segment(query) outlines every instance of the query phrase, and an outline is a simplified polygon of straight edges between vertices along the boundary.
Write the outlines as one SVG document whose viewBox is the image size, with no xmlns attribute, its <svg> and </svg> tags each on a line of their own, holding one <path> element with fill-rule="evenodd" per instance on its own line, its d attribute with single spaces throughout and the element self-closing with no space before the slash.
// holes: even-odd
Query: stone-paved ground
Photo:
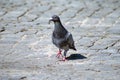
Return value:
<svg viewBox="0 0 120 80">
<path fill-rule="evenodd" d="M 120 78 L 120 0 L 0 0 L 0 80 L 119 80 Z M 73 34 L 77 51 L 70 50 L 67 55 L 68 56 L 72 54 L 80 54 L 88 58 L 83 59 L 71 60 L 64 62 L 59 61 L 56 57 L 57 48 L 52 44 L 51 40 L 51 36 L 53 28 L 53 24 L 48 24 L 48 20 L 54 13 L 60 16 L 63 23 L 68 30 Z"/>
</svg>

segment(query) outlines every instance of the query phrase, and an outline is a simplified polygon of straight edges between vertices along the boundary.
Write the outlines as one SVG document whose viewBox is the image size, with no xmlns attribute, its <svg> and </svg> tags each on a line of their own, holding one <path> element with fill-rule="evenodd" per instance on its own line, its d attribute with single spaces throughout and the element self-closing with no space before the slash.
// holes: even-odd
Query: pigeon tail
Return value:
<svg viewBox="0 0 120 80">
<path fill-rule="evenodd" d="M 70 49 L 72 49 L 76 51 L 77 49 L 74 47 L 70 47 Z"/>
</svg>

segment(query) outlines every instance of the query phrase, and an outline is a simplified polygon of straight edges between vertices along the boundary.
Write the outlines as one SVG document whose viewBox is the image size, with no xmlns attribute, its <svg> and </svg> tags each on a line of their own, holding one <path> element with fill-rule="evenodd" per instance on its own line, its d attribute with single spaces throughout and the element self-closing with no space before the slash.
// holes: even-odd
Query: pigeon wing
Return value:
<svg viewBox="0 0 120 80">
<path fill-rule="evenodd" d="M 74 45 L 74 41 L 71 33 L 68 32 L 67 36 L 66 34 L 66 39 L 68 43 L 70 49 L 76 50 L 75 46 Z"/>
</svg>

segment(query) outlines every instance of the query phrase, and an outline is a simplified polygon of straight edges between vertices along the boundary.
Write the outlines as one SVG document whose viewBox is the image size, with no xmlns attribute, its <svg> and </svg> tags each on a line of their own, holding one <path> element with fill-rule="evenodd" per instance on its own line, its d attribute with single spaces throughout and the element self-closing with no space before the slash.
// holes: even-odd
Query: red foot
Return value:
<svg viewBox="0 0 120 80">
<path fill-rule="evenodd" d="M 68 60 L 64 57 L 63 56 L 62 60 L 59 61 L 66 61 Z"/>
<path fill-rule="evenodd" d="M 59 58 L 62 56 L 61 52 L 62 52 L 60 49 L 56 57 Z"/>
</svg>

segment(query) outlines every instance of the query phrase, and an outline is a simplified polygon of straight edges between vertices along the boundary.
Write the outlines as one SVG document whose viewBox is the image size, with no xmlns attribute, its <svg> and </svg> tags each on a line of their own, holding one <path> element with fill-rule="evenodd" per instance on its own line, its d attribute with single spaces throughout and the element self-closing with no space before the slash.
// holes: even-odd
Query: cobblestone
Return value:
<svg viewBox="0 0 120 80">
<path fill-rule="evenodd" d="M 1 0 L 0 3 L 0 80 L 80 80 L 78 79 L 85 80 L 119 80 L 120 78 L 120 21 L 120 1 L 118 0 L 73 0 L 75 1 L 69 0 L 40 0 Z M 55 56 L 58 49 L 52 44 L 51 37 L 52 32 L 53 28 L 53 24 L 48 24 L 49 19 L 53 14 L 59 15 L 62 22 L 68 30 L 72 33 L 74 38 L 77 52 L 70 50 L 67 55 L 69 57 L 73 55 L 82 55 L 87 58 L 81 58 L 82 56 L 77 59 L 73 59 L 63 62 L 59 61 Z"/>
</svg>

